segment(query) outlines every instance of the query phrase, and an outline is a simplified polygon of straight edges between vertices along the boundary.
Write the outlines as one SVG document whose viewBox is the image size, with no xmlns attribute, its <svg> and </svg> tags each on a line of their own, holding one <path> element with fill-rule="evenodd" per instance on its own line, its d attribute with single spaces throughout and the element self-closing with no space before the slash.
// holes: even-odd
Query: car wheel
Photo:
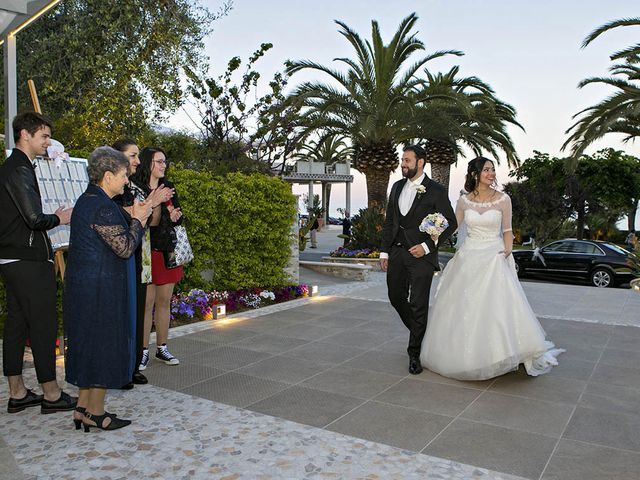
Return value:
<svg viewBox="0 0 640 480">
<path fill-rule="evenodd" d="M 601 288 L 614 287 L 614 280 L 612 272 L 610 270 L 603 268 L 597 268 L 592 271 L 590 276 L 591 284 L 596 287 Z"/>
<path fill-rule="evenodd" d="M 524 275 L 524 267 L 523 269 L 517 261 L 515 263 L 515 269 L 518 276 L 519 277 L 523 277 Z"/>
</svg>

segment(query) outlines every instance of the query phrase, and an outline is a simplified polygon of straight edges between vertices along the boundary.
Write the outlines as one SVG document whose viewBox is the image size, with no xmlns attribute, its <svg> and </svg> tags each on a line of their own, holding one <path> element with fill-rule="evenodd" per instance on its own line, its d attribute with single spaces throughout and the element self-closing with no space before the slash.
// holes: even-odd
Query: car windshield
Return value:
<svg viewBox="0 0 640 480">
<path fill-rule="evenodd" d="M 615 244 L 609 243 L 605 243 L 606 246 L 617 253 L 624 255 L 628 255 L 630 252 L 619 246 Z"/>
</svg>

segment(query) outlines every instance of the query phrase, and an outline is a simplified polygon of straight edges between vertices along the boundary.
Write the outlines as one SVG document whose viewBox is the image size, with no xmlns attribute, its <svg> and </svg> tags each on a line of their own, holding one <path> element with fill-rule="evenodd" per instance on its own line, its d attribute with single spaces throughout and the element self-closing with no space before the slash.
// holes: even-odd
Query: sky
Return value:
<svg viewBox="0 0 640 480">
<path fill-rule="evenodd" d="M 620 28 L 609 32 L 584 49 L 579 48 L 588 32 L 608 21 L 640 15 L 637 0 L 316 0 L 234 0 L 234 7 L 229 14 L 214 23 L 212 33 L 205 41 L 205 52 L 210 59 L 210 75 L 216 76 L 223 72 L 229 59 L 236 55 L 245 60 L 265 41 L 275 45 L 256 66 L 265 82 L 288 60 L 306 59 L 341 68 L 334 58 L 353 55 L 352 47 L 339 33 L 334 20 L 343 21 L 365 38 L 370 37 L 372 19 L 378 21 L 385 44 L 390 40 L 402 19 L 414 11 L 419 17 L 416 30 L 428 53 L 438 50 L 458 49 L 466 54 L 462 57 L 451 57 L 429 62 L 431 71 L 446 71 L 459 64 L 463 76 L 475 75 L 492 86 L 498 97 L 514 106 L 518 113 L 517 118 L 526 130 L 510 129 L 519 156 L 524 161 L 536 150 L 559 156 L 574 114 L 606 97 L 611 91 L 603 86 L 576 87 L 582 79 L 593 76 L 607 76 L 611 53 L 638 42 L 640 32 L 637 27 Z M 640 143 L 622 145 L 620 136 L 611 136 L 593 145 L 586 153 L 607 147 L 619 148 L 632 155 L 640 156 Z M 366 187 L 364 177 L 352 169 L 355 178 L 352 188 L 352 213 L 366 206 Z M 460 159 L 451 172 L 450 195 L 454 203 L 463 184 L 468 157 Z M 345 185 L 335 184 L 332 191 L 330 215 L 336 215 L 335 209 L 345 205 Z M 193 124 L 182 110 L 167 121 L 172 128 L 194 130 Z M 327 78 L 316 72 L 302 72 L 293 76 L 290 82 L 293 86 L 306 80 Z M 505 161 L 498 168 L 498 180 L 505 183 L 509 180 Z M 210 10 L 216 11 L 222 2 L 216 0 L 201 0 Z M 293 193 L 306 193 L 307 186 L 296 186 Z M 398 168 L 392 175 L 390 185 L 401 176 Z"/>
</svg>

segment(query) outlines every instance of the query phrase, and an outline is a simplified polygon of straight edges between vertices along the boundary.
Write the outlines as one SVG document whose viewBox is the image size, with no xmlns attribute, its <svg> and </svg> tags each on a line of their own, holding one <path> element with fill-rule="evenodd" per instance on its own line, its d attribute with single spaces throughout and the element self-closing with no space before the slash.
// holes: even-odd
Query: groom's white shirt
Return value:
<svg viewBox="0 0 640 480">
<path fill-rule="evenodd" d="M 416 181 L 409 180 L 408 178 L 401 192 L 398 201 L 399 211 L 404 216 L 408 214 L 417 193 L 417 189 L 422 183 L 426 175 L 424 172 Z M 422 246 L 426 254 L 430 253 L 430 250 L 427 245 L 423 241 Z M 383 259 L 388 258 L 388 252 L 380 252 L 380 258 Z"/>
</svg>

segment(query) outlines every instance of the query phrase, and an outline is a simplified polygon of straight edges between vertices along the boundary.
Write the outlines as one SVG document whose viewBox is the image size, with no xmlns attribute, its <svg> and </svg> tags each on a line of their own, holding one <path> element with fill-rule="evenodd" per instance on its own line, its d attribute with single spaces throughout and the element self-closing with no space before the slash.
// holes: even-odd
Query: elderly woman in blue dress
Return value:
<svg viewBox="0 0 640 480">
<path fill-rule="evenodd" d="M 151 212 L 151 206 L 140 202 L 133 203 L 130 225 L 112 198 L 122 193 L 128 181 L 127 172 L 128 160 L 122 153 L 109 147 L 100 147 L 93 152 L 88 161 L 89 186 L 77 201 L 71 220 L 71 234 L 63 300 L 64 326 L 68 341 L 66 356 L 66 381 L 79 387 L 78 405 L 73 417 L 77 430 L 83 425 L 86 432 L 93 426 L 104 430 L 115 430 L 131 423 L 105 411 L 105 396 L 107 388 L 119 388 L 131 380 L 135 362 L 135 306 L 136 302 L 134 253 L 144 233 L 144 227 Z"/>
</svg>

